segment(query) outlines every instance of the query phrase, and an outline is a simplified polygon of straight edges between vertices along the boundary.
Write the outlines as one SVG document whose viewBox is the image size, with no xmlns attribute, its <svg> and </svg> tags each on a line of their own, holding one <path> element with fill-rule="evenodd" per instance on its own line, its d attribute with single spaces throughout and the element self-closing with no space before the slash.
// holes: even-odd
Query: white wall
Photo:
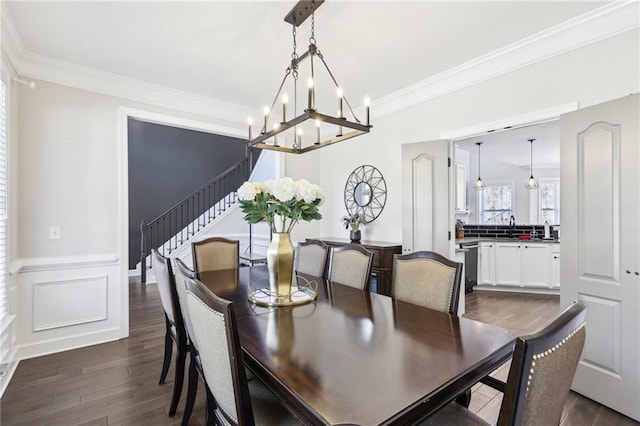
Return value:
<svg viewBox="0 0 640 426">
<path fill-rule="evenodd" d="M 19 153 L 12 176 L 18 185 L 17 205 L 16 246 L 12 264 L 17 283 L 16 308 L 18 316 L 18 358 L 24 358 L 125 337 L 128 333 L 127 221 L 126 148 L 126 116 L 122 114 L 123 107 L 226 127 L 229 123 L 219 122 L 208 118 L 157 107 L 37 80 L 36 91 L 20 85 L 18 115 Z M 51 225 L 61 227 L 61 239 L 49 240 L 49 229 Z"/>
<path fill-rule="evenodd" d="M 28 357 L 44 353 L 50 348 L 55 350 L 127 335 L 127 290 L 125 232 L 126 203 L 122 203 L 121 168 L 126 166 L 120 151 L 118 107 L 123 106 L 207 122 L 211 119 L 39 81 L 35 91 L 20 87 L 19 118 L 18 196 L 17 253 L 28 267 L 22 268 L 19 258 L 13 270 L 19 273 L 18 288 L 20 331 L 19 342 L 29 343 Z M 633 31 L 587 46 L 384 117 L 375 117 L 375 101 L 372 107 L 374 129 L 371 133 L 309 154 L 284 156 L 282 172 L 296 179 L 305 178 L 322 186 L 327 196 L 321 212 L 325 219 L 296 227 L 292 238 L 297 241 L 309 236 L 347 236 L 339 220 L 344 214 L 343 192 L 346 178 L 359 165 L 370 164 L 378 168 L 387 180 L 387 204 L 380 218 L 363 228 L 363 239 L 401 242 L 401 144 L 439 139 L 442 133 L 474 125 L 578 101 L 581 108 L 639 91 L 638 31 Z M 105 297 L 118 307 L 106 312 L 107 319 L 89 320 L 91 316 L 75 310 L 73 292 L 78 282 L 86 282 L 96 290 L 98 298 Z M 32 310 L 37 283 L 64 283 L 66 291 L 57 296 L 59 304 L 42 319 Z M 49 225 L 60 225 L 63 237 L 56 241 L 48 240 Z M 58 327 L 39 331 L 34 330 L 34 315 L 40 322 Z M 106 276 L 107 287 L 90 280 Z M 77 314 L 71 320 L 63 315 L 66 308 Z M 72 324 L 74 319 L 85 323 Z"/>
<path fill-rule="evenodd" d="M 320 166 L 321 184 L 327 194 L 327 202 L 321 211 L 325 218 L 322 232 L 335 236 L 344 236 L 345 232 L 338 220 L 345 212 L 342 196 L 345 181 L 354 168 L 363 164 L 370 164 L 378 168 L 386 179 L 388 192 L 386 207 L 378 219 L 364 228 L 364 238 L 401 243 L 401 144 L 439 139 L 441 134 L 483 123 L 579 101 L 580 108 L 620 97 L 640 90 L 639 55 L 639 33 L 634 30 L 532 65 L 432 100 L 403 111 L 382 117 L 375 117 L 375 100 L 372 106 L 372 132 L 366 135 L 322 149 Z M 298 160 L 287 157 L 287 163 Z"/>
</svg>

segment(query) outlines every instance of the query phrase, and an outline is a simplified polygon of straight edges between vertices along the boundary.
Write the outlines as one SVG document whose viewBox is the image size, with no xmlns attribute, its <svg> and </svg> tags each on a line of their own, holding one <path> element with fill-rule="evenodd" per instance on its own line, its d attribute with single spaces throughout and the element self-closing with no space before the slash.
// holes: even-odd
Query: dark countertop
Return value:
<svg viewBox="0 0 640 426">
<path fill-rule="evenodd" d="M 458 247 L 462 247 L 465 245 L 469 245 L 481 242 L 516 242 L 539 243 L 545 244 L 554 243 L 560 243 L 560 241 L 555 239 L 547 240 L 543 239 L 521 240 L 517 238 L 501 238 L 479 237 L 466 237 L 464 238 L 455 240 L 455 245 Z"/>
</svg>

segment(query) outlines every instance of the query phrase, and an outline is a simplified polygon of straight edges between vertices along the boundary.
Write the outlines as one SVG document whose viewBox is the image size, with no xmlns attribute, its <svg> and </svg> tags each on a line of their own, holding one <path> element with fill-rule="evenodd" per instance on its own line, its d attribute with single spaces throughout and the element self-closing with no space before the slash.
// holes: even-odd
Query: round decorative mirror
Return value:
<svg viewBox="0 0 640 426">
<path fill-rule="evenodd" d="M 386 183 L 380 171 L 375 167 L 368 165 L 364 165 L 355 169 L 348 178 L 345 186 L 344 195 L 345 206 L 349 215 L 362 214 L 365 218 L 367 224 L 376 219 L 384 208 L 386 201 Z"/>
<path fill-rule="evenodd" d="M 354 190 L 354 200 L 357 205 L 362 207 L 368 205 L 371 201 L 371 187 L 368 183 L 364 182 L 359 182 L 356 186 Z"/>
</svg>

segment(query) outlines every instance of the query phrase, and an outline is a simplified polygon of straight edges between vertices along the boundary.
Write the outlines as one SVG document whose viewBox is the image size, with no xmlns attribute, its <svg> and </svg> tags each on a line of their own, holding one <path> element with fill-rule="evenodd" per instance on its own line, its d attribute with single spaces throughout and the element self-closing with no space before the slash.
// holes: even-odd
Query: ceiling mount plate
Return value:
<svg viewBox="0 0 640 426">
<path fill-rule="evenodd" d="M 285 17 L 284 20 L 288 23 L 297 27 L 301 25 L 313 12 L 316 9 L 325 1 L 323 0 L 314 0 L 313 2 L 310 0 L 300 0 L 293 8 Z"/>
</svg>

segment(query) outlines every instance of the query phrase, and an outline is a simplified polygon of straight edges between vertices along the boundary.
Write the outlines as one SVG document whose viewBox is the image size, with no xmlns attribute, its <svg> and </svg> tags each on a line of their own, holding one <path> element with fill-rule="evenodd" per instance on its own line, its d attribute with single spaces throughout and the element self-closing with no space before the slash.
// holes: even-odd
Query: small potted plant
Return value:
<svg viewBox="0 0 640 426">
<path fill-rule="evenodd" d="M 359 243 L 361 238 L 360 226 L 367 223 L 364 215 L 356 213 L 356 214 L 341 217 L 346 230 L 347 229 L 351 228 L 350 234 L 350 238 L 352 243 Z"/>
</svg>

